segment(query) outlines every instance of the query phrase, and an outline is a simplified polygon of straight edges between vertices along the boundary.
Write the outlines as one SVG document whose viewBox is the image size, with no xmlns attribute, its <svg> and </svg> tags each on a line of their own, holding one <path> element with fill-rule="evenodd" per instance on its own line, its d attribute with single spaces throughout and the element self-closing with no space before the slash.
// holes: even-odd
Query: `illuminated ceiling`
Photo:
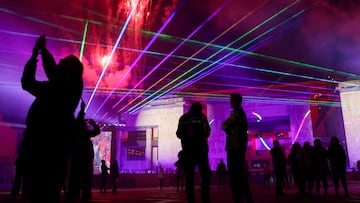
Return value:
<svg viewBox="0 0 360 203">
<path fill-rule="evenodd" d="M 47 1 L 37 0 L 15 0 L 0 2 L 0 37 L 2 41 L 0 46 L 1 92 L 1 113 L 4 120 L 21 123 L 33 98 L 21 89 L 20 80 L 24 64 L 29 57 L 36 38 L 41 34 L 46 34 L 48 48 L 54 55 L 57 60 L 69 54 L 74 54 L 80 57 L 85 66 L 84 77 L 85 87 L 84 98 L 87 102 L 87 115 L 103 122 L 117 122 L 119 116 L 135 113 L 154 100 L 176 96 L 212 101 L 225 101 L 229 93 L 238 92 L 244 95 L 245 100 L 300 103 L 313 103 L 327 105 L 339 105 L 339 96 L 336 90 L 338 84 L 345 81 L 359 79 L 360 51 L 360 5 L 359 1 L 323 0 L 271 0 L 196 0 L 190 1 L 174 0 L 170 1 L 156 0 L 108 0 L 104 1 L 74 0 L 70 3 L 60 0 Z M 38 79 L 46 80 L 39 64 Z"/>
</svg>

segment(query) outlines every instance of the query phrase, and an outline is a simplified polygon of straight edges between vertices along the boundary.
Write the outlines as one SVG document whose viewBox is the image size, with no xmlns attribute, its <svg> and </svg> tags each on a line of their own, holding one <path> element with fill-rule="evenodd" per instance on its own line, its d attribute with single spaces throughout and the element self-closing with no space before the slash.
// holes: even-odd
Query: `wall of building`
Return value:
<svg viewBox="0 0 360 203">
<path fill-rule="evenodd" d="M 345 82 L 339 86 L 340 88 L 340 92 L 341 104 L 345 128 L 345 132 L 346 138 L 340 140 L 343 144 L 347 145 L 347 149 L 349 161 L 349 166 L 353 168 L 357 167 L 356 166 L 356 162 L 360 159 L 359 147 L 360 149 L 360 140 L 359 136 L 360 128 L 360 107 L 359 103 L 360 95 L 360 80 L 350 81 Z"/>
<path fill-rule="evenodd" d="M 147 132 L 147 144 L 151 146 L 151 136 L 158 134 L 157 148 L 157 152 L 153 152 L 151 148 L 147 147 L 146 154 L 146 159 L 144 164 L 148 166 L 155 157 L 150 153 L 157 153 L 157 164 L 161 164 L 165 168 L 174 168 L 174 163 L 177 159 L 177 153 L 181 150 L 181 146 L 180 141 L 176 136 L 176 132 L 179 118 L 184 112 L 185 101 L 181 98 L 176 98 L 174 99 L 168 99 L 155 102 L 145 108 L 140 112 L 131 116 L 125 118 L 126 122 L 126 128 L 122 128 L 118 130 L 135 129 L 152 129 L 156 131 Z M 123 152 L 120 159 L 125 159 L 126 154 Z M 131 161 L 126 164 L 134 164 L 137 162 Z"/>
</svg>

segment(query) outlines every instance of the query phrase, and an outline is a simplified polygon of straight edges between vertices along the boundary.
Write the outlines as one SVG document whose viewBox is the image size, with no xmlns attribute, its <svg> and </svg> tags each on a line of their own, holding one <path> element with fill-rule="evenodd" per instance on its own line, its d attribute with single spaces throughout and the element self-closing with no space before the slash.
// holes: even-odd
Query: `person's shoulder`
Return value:
<svg viewBox="0 0 360 203">
<path fill-rule="evenodd" d="M 237 108 L 234 108 L 232 111 L 232 113 L 238 116 L 244 116 L 245 114 L 245 112 L 243 108 L 241 107 Z"/>
<path fill-rule="evenodd" d="M 183 121 L 186 117 L 186 115 L 184 114 L 179 117 L 179 122 Z"/>
</svg>

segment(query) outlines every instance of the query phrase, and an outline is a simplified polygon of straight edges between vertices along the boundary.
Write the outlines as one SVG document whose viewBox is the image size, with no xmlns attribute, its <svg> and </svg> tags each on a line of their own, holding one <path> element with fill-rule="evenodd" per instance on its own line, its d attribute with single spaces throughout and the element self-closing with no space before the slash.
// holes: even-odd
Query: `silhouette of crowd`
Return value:
<svg viewBox="0 0 360 203">
<path fill-rule="evenodd" d="M 313 146 L 309 141 L 305 141 L 302 148 L 300 142 L 295 142 L 292 147 L 290 152 L 286 160 L 277 140 L 274 141 L 274 147 L 271 149 L 276 180 L 276 195 L 284 195 L 283 187 L 286 175 L 286 162 L 291 170 L 299 195 L 314 196 L 324 195 L 325 197 L 328 193 L 328 176 L 331 175 L 334 185 L 336 196 L 339 196 L 339 181 L 341 182 L 344 196 L 348 197 L 349 195 L 346 178 L 346 156 L 344 148 L 336 137 L 332 137 L 328 149 L 325 149 L 320 139 L 315 139 Z M 323 192 L 320 191 L 322 187 Z"/>
</svg>

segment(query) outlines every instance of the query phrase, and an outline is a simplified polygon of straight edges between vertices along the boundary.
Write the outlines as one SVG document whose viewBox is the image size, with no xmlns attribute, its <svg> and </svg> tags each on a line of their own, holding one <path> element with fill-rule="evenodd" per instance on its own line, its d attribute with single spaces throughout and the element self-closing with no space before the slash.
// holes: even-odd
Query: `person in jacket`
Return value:
<svg viewBox="0 0 360 203">
<path fill-rule="evenodd" d="M 182 155 L 184 166 L 185 178 L 186 182 L 185 187 L 188 203 L 195 203 L 194 175 L 195 171 L 195 167 L 198 166 L 201 178 L 201 192 L 202 202 L 206 203 L 210 202 L 210 187 L 211 171 L 209 163 L 208 154 L 208 138 L 210 135 L 210 127 L 208 121 L 206 117 L 202 111 L 202 107 L 201 103 L 197 102 L 193 102 L 188 112 L 181 116 L 179 120 L 178 127 L 176 133 L 177 137 L 181 140 L 182 148 Z"/>
</svg>

